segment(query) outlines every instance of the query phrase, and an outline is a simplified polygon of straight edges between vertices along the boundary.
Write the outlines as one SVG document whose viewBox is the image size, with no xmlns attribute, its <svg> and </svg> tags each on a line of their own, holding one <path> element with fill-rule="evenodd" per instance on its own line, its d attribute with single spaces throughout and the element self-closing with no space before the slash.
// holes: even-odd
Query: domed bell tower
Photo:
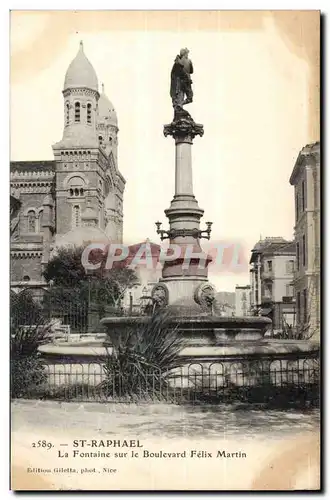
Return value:
<svg viewBox="0 0 330 500">
<path fill-rule="evenodd" d="M 102 208 L 104 200 L 100 188 L 104 180 L 105 163 L 100 156 L 99 143 L 97 135 L 97 112 L 100 95 L 98 91 L 98 80 L 95 70 L 85 54 L 82 41 L 80 44 L 78 53 L 69 66 L 65 76 L 63 92 L 64 102 L 64 123 L 62 140 L 54 145 L 53 149 L 56 162 L 56 235 L 63 235 L 70 231 L 83 226 L 82 215 L 89 205 L 95 210 L 97 217 L 96 225 L 101 227 L 103 223 L 102 216 Z"/>
<path fill-rule="evenodd" d="M 102 84 L 102 92 L 98 104 L 97 132 L 100 146 L 109 158 L 112 154 L 116 169 L 118 166 L 118 157 L 117 153 L 118 147 L 118 124 L 117 115 L 113 105 L 106 95 L 105 93 L 104 84 Z"/>
</svg>

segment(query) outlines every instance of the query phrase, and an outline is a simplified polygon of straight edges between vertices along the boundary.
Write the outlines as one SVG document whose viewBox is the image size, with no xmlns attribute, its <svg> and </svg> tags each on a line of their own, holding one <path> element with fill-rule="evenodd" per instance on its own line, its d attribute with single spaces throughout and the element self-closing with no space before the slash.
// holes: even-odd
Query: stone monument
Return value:
<svg viewBox="0 0 330 500">
<path fill-rule="evenodd" d="M 192 147 L 194 138 L 198 135 L 202 137 L 204 133 L 203 125 L 195 122 L 183 106 L 193 101 L 192 81 L 190 76 L 193 72 L 193 66 L 191 61 L 188 57 L 189 49 L 181 49 L 180 54 L 176 56 L 171 73 L 171 85 L 170 92 L 174 113 L 172 122 L 164 126 L 164 135 L 173 137 L 175 144 L 175 192 L 169 208 L 164 211 L 169 221 L 169 230 L 161 230 L 161 222 L 156 222 L 157 230 L 162 240 L 169 239 L 170 245 L 178 245 L 182 252 L 173 260 L 168 260 L 164 263 L 161 280 L 154 288 L 152 294 L 157 301 L 162 295 L 162 304 L 184 309 L 186 313 L 188 309 L 195 312 L 211 312 L 214 295 L 214 288 L 208 281 L 208 271 L 207 267 L 211 260 L 209 256 L 203 252 L 199 242 L 201 238 L 210 238 L 212 222 L 207 222 L 205 231 L 200 229 L 200 221 L 204 212 L 199 206 L 193 192 L 192 159 Z"/>
</svg>

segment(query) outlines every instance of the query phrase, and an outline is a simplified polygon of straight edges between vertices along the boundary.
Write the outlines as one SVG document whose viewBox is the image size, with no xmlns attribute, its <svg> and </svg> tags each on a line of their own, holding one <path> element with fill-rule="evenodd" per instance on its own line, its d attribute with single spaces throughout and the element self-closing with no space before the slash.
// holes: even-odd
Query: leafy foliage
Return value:
<svg viewBox="0 0 330 500">
<path fill-rule="evenodd" d="M 37 389 L 44 383 L 46 382 L 46 376 L 43 364 L 39 358 L 35 356 L 20 359 L 16 359 L 11 362 L 11 398 L 33 397 L 36 393 Z"/>
<path fill-rule="evenodd" d="M 76 247 L 72 248 L 64 248 L 60 249 L 58 254 L 48 263 L 44 272 L 44 276 L 47 281 L 53 284 L 45 298 L 45 304 L 50 308 L 67 303 L 74 305 L 80 305 L 87 308 L 90 301 L 101 306 L 108 305 L 119 307 L 126 290 L 138 283 L 138 279 L 133 269 L 121 266 L 117 268 L 105 269 L 105 265 L 107 254 L 97 250 L 93 251 L 89 259 L 93 263 L 101 263 L 100 269 L 95 271 L 92 276 L 87 274 L 81 259 L 85 247 Z"/>
<path fill-rule="evenodd" d="M 34 300 L 32 295 L 29 289 L 25 289 L 17 293 L 12 291 L 10 297 L 10 306 L 11 328 L 16 328 L 22 325 L 38 325 L 44 323 L 44 314 L 41 305 Z"/>
<path fill-rule="evenodd" d="M 11 398 L 29 397 L 33 397 L 37 395 L 37 391 L 46 381 L 46 376 L 44 368 L 44 363 L 38 350 L 39 346 L 49 342 L 49 337 L 51 333 L 52 323 L 47 321 L 47 316 L 43 307 L 37 302 L 33 298 L 30 290 L 26 289 L 18 293 L 11 292 L 11 312 L 10 347 L 11 371 Z"/>
<path fill-rule="evenodd" d="M 33 299 L 29 292 L 25 290 L 17 294 L 12 294 L 11 301 L 11 325 L 10 348 L 11 370 L 11 395 L 13 398 L 20 397 L 26 397 L 32 394 L 35 389 L 46 380 L 43 364 L 38 351 L 38 347 L 48 341 L 48 337 L 50 333 L 51 325 L 47 324 L 43 316 L 41 308 Z"/>
<path fill-rule="evenodd" d="M 103 361 L 106 378 L 100 388 L 104 391 L 108 389 L 111 394 L 115 393 L 119 396 L 125 396 L 129 395 L 143 397 L 151 394 L 155 395 L 155 390 L 161 394 L 162 389 L 167 387 L 167 376 L 171 370 L 180 364 L 179 352 L 187 345 L 185 341 L 178 333 L 177 328 L 168 325 L 168 314 L 160 312 L 147 319 L 144 324 L 135 324 L 123 331 L 118 332 L 114 329 L 110 334 L 110 339 L 113 346 L 113 353 L 109 353 Z"/>
<path fill-rule="evenodd" d="M 55 256 L 48 262 L 43 274 L 47 282 L 53 281 L 52 282 L 54 286 L 71 287 L 76 287 L 79 283 L 87 280 L 86 272 L 81 260 L 82 253 L 84 249 L 83 247 L 75 247 L 73 248 L 61 248 Z"/>
</svg>

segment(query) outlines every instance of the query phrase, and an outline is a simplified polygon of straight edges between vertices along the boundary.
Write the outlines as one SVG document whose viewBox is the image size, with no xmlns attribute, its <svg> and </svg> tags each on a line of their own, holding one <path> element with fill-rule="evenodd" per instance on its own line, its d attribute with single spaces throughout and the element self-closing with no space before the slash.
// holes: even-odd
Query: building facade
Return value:
<svg viewBox="0 0 330 500">
<path fill-rule="evenodd" d="M 62 139 L 52 146 L 54 157 L 54 161 L 15 161 L 10 164 L 11 212 L 11 285 L 15 289 L 28 285 L 37 290 L 45 285 L 42 275 L 44 267 L 59 246 L 82 245 L 88 242 L 107 242 L 111 241 L 122 242 L 123 232 L 123 200 L 125 181 L 118 168 L 118 124 L 115 109 L 105 94 L 103 85 L 100 94 L 96 72 L 86 56 L 81 41 L 78 53 L 69 66 L 64 79 L 63 96 L 63 111 L 64 123 Z"/>
<path fill-rule="evenodd" d="M 132 314 L 141 314 L 148 306 L 152 306 L 151 292 L 153 288 L 158 282 L 161 277 L 162 266 L 159 259 L 161 250 L 160 245 L 153 243 L 148 239 L 137 244 L 129 246 L 129 252 L 126 261 L 128 265 L 134 265 L 134 270 L 136 274 L 138 283 L 126 290 L 123 298 L 122 305 L 124 309 Z"/>
<path fill-rule="evenodd" d="M 296 320 L 298 332 L 305 337 L 317 340 L 320 338 L 320 143 L 318 142 L 306 146 L 300 151 L 290 178 L 290 184 L 294 186 L 295 206 L 295 229 L 296 269 L 294 280 L 297 315 Z"/>
<path fill-rule="evenodd" d="M 259 241 L 254 247 L 251 254 L 250 264 L 251 296 L 251 312 L 255 315 L 267 316 L 272 319 L 274 334 L 278 333 L 288 326 L 292 327 L 295 323 L 295 301 L 293 284 L 296 255 L 295 242 L 286 240 L 280 237 L 270 237 Z"/>
<path fill-rule="evenodd" d="M 241 286 L 236 284 L 235 291 L 235 316 L 247 316 L 251 315 L 251 286 L 249 285 Z"/>
</svg>

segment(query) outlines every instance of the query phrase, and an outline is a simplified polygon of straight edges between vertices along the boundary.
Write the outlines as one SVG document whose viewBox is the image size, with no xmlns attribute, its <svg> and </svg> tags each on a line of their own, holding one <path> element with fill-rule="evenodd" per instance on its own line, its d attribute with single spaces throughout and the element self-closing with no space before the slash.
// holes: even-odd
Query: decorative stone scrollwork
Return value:
<svg viewBox="0 0 330 500">
<path fill-rule="evenodd" d="M 192 119 L 181 118 L 180 120 L 174 121 L 170 124 L 164 126 L 164 136 L 166 137 L 170 134 L 175 140 L 182 139 L 188 139 L 192 140 L 196 136 L 198 135 L 202 137 L 204 133 L 203 125 L 195 123 Z"/>
<path fill-rule="evenodd" d="M 204 129 L 202 124 L 196 124 L 190 114 L 181 107 L 176 107 L 173 120 L 171 124 L 164 125 L 164 136 L 166 137 L 170 134 L 175 140 L 180 140 L 184 139 L 191 140 L 198 135 L 202 137 L 204 133 Z"/>
<path fill-rule="evenodd" d="M 208 310 L 212 311 L 213 306 L 215 299 L 215 289 L 213 285 L 209 283 L 204 283 L 199 286 L 198 287 L 195 292 L 194 297 L 195 302 L 200 305 L 204 308 Z"/>
<path fill-rule="evenodd" d="M 162 283 L 158 283 L 158 284 L 154 286 L 151 293 L 153 304 L 154 304 L 156 308 L 162 308 L 166 306 L 167 306 L 169 299 L 169 293 L 168 289 L 166 285 Z"/>
</svg>

